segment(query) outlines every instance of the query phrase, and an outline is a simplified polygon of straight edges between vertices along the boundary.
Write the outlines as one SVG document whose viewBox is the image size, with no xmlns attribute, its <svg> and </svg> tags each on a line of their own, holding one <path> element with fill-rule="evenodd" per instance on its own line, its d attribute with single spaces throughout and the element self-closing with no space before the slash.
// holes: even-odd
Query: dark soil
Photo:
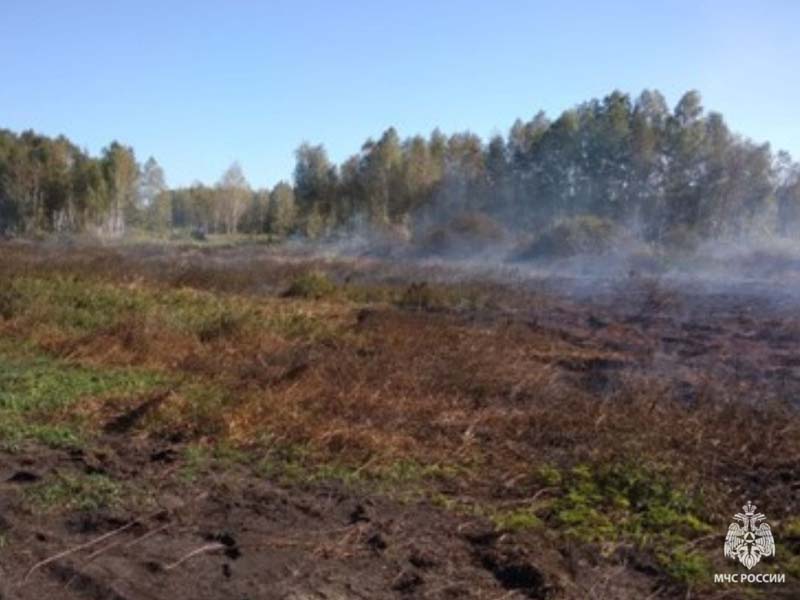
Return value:
<svg viewBox="0 0 800 600">
<path fill-rule="evenodd" d="M 531 551 L 525 541 L 495 534 L 489 521 L 456 516 L 425 503 L 403 503 L 349 492 L 339 485 L 285 488 L 232 467 L 228 472 L 210 473 L 190 484 L 174 476 L 174 464 L 163 459 L 177 453 L 177 448 L 160 448 L 108 438 L 105 458 L 49 451 L 0 456 L 0 527 L 7 544 L 0 555 L 3 567 L 2 596 L 3 600 L 40 598 L 134 600 L 145 599 L 390 598 L 547 598 L 560 589 L 566 578 L 569 560 L 552 550 Z M 118 510 L 41 515 L 26 504 L 22 489 L 53 473 L 99 471 L 158 484 L 155 509 L 146 511 Z M 648 584 L 634 576 L 626 582 L 634 596 Z"/>
</svg>

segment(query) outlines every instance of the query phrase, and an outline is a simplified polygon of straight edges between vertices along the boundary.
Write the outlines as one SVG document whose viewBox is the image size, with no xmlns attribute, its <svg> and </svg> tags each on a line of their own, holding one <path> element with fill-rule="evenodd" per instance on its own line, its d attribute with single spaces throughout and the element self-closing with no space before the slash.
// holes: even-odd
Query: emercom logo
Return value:
<svg viewBox="0 0 800 600">
<path fill-rule="evenodd" d="M 714 583 L 785 583 L 785 573 L 780 573 L 714 573 Z"/>
<path fill-rule="evenodd" d="M 749 570 L 759 563 L 762 558 L 775 556 L 775 544 L 771 529 L 767 522 L 764 514 L 756 512 L 757 507 L 749 501 L 743 508 L 743 512 L 734 515 L 734 521 L 730 524 L 725 539 L 723 552 L 725 557 L 738 561 Z M 780 573 L 714 573 L 714 583 L 785 583 L 785 574 Z"/>
<path fill-rule="evenodd" d="M 746 568 L 751 569 L 764 557 L 774 556 L 775 552 L 774 540 L 769 526 L 766 522 L 765 514 L 755 512 L 757 507 L 749 501 L 743 508 L 744 513 L 737 513 L 734 517 L 735 521 L 729 526 L 724 545 L 724 556 L 739 560 Z"/>
</svg>

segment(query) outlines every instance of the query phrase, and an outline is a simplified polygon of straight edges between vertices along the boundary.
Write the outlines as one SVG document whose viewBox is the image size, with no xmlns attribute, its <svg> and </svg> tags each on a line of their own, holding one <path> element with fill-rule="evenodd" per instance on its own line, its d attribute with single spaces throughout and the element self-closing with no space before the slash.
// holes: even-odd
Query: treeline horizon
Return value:
<svg viewBox="0 0 800 600">
<path fill-rule="evenodd" d="M 681 244 L 687 240 L 753 231 L 788 235 L 800 231 L 800 167 L 786 152 L 773 152 L 768 143 L 758 144 L 731 131 L 720 113 L 704 111 L 699 92 L 689 90 L 671 110 L 660 92 L 645 90 L 634 99 L 618 91 L 571 108 L 552 121 L 541 111 L 528 121 L 516 120 L 505 136 L 497 135 L 486 141 L 470 131 L 446 135 L 436 129 L 427 137 L 403 138 L 391 127 L 377 139 L 368 139 L 357 153 L 338 165 L 331 161 L 323 145 L 302 144 L 297 150 L 293 181 L 281 181 L 272 188 L 252 189 L 237 162 L 227 169 L 216 185 L 199 184 L 168 189 L 163 170 L 153 157 L 139 164 L 133 149 L 114 140 L 95 158 L 62 136 L 53 138 L 26 131 L 19 134 L 0 129 L 0 232 L 19 235 L 82 232 L 119 235 L 132 228 L 164 234 L 179 228 L 212 233 L 303 235 L 313 239 L 368 228 L 375 231 L 411 230 L 475 213 L 512 232 L 536 231 L 570 217 L 590 216 L 630 229 L 646 241 Z"/>
</svg>

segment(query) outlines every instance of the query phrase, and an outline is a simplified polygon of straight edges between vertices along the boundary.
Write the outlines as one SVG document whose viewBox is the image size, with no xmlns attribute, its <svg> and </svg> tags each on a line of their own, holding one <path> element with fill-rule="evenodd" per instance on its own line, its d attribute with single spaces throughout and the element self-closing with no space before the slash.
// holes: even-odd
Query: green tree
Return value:
<svg viewBox="0 0 800 600">
<path fill-rule="evenodd" d="M 299 217 L 304 223 L 304 228 L 313 238 L 321 235 L 334 221 L 336 217 L 336 207 L 338 178 L 335 166 L 330 162 L 325 148 L 321 145 L 314 146 L 304 143 L 296 150 L 296 164 L 294 172 L 295 194 Z"/>
<path fill-rule="evenodd" d="M 145 226 L 154 231 L 163 233 L 169 229 L 172 217 L 171 196 L 168 192 L 163 169 L 153 157 L 149 157 L 142 167 L 139 183 L 139 200 L 146 215 L 145 220 Z"/>
<path fill-rule="evenodd" d="M 118 235 L 124 232 L 127 225 L 140 225 L 142 221 L 141 216 L 142 212 L 138 194 L 137 184 L 139 177 L 139 167 L 136 161 L 134 152 L 131 148 L 114 141 L 102 151 L 102 166 L 110 200 L 104 228 L 107 233 Z"/>
<path fill-rule="evenodd" d="M 282 181 L 275 186 L 270 194 L 268 215 L 269 231 L 275 235 L 284 236 L 291 232 L 295 225 L 296 214 L 295 197 L 294 191 L 291 185 Z"/>
<path fill-rule="evenodd" d="M 217 200 L 218 220 L 224 227 L 226 233 L 230 234 L 238 231 L 239 221 L 247 209 L 251 194 L 250 186 L 238 162 L 234 162 L 223 174 L 217 185 Z"/>
</svg>

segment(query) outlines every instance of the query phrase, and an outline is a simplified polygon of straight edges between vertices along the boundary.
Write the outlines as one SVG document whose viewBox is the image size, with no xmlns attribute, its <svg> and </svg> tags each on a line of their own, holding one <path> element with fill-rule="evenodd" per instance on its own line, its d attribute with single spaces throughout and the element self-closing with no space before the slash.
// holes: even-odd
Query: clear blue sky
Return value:
<svg viewBox="0 0 800 600">
<path fill-rule="evenodd" d="M 506 131 L 516 117 L 529 118 L 541 108 L 553 117 L 564 109 L 617 88 L 635 94 L 645 87 L 658 88 L 673 105 L 683 91 L 696 87 L 703 93 L 705 107 L 723 112 L 732 128 L 759 141 L 769 141 L 800 159 L 800 2 L 785 0 L 546 2 L 405 0 L 269 2 L 220 1 L 0 0 L 0 127 L 65 135 L 94 154 L 114 138 L 133 146 L 141 160 L 153 154 L 165 168 L 170 186 L 214 180 L 237 158 L 254 186 L 270 185 L 291 175 L 294 150 L 301 141 L 323 142 L 337 162 L 359 149 L 362 142 L 394 124 L 403 136 L 441 128 L 446 132 L 470 129 L 483 136 Z"/>
</svg>

